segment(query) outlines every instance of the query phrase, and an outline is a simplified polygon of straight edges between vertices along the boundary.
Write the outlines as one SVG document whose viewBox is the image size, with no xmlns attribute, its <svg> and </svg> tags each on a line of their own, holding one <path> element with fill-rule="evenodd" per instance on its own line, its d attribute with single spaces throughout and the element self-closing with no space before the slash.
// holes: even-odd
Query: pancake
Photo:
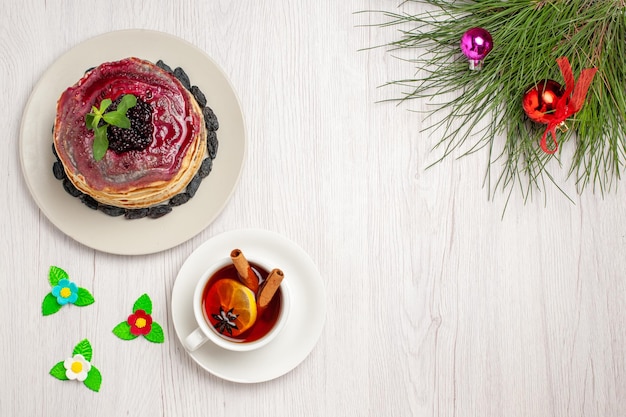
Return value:
<svg viewBox="0 0 626 417">
<path fill-rule="evenodd" d="M 207 157 L 207 124 L 204 119 L 203 108 L 192 94 L 165 65 L 158 66 L 142 59 L 131 57 L 119 61 L 104 63 L 90 70 L 73 86 L 64 91 L 58 101 L 53 136 L 54 149 L 69 181 L 81 193 L 89 196 L 102 205 L 128 209 L 140 209 L 168 203 L 171 198 L 185 191 Z M 148 104 L 152 110 L 152 137 L 145 149 L 134 149 L 120 152 L 109 148 L 101 160 L 96 161 L 93 156 L 94 131 L 88 129 L 84 116 L 91 112 L 92 106 L 99 107 L 102 100 L 107 98 L 113 101 L 126 94 L 133 94 L 138 100 Z"/>
</svg>

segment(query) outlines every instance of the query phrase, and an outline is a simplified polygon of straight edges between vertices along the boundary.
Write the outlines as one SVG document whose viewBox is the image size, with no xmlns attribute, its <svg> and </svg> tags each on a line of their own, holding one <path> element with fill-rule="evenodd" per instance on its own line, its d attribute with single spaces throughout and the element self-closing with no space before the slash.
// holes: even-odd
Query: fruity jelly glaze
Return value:
<svg viewBox="0 0 626 417">
<path fill-rule="evenodd" d="M 55 133 L 60 140 L 57 152 L 64 162 L 73 165 L 76 171 L 82 174 L 93 189 L 104 190 L 111 188 L 120 191 L 138 188 L 156 181 L 169 181 L 180 170 L 182 161 L 203 123 L 198 114 L 192 111 L 191 97 L 174 76 L 149 62 L 134 57 L 103 64 L 89 71 L 73 86 L 67 89 L 58 100 Z M 132 94 L 152 106 L 153 140 L 145 150 L 117 153 L 108 149 L 103 159 L 97 162 L 93 159 L 92 150 L 94 133 L 86 128 L 85 115 L 91 112 L 92 106 L 99 107 L 102 100 L 108 98 L 114 101 L 123 94 Z"/>
</svg>

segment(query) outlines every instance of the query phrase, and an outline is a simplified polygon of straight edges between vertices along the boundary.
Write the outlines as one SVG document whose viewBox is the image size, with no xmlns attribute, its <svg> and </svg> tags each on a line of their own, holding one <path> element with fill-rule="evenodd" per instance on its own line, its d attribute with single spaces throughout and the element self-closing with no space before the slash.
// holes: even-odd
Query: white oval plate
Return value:
<svg viewBox="0 0 626 417">
<path fill-rule="evenodd" d="M 221 212 L 235 189 L 242 171 L 246 148 L 244 119 L 238 99 L 227 77 L 210 57 L 192 44 L 168 34 L 146 30 L 125 30 L 104 34 L 81 43 L 59 58 L 43 75 L 33 90 L 25 108 L 21 124 L 19 148 L 22 170 L 28 187 L 36 203 L 49 220 L 64 233 L 82 244 L 104 252 L 129 255 L 154 253 L 179 245 L 205 229 Z M 87 69 L 105 62 L 118 60 L 132 55 L 154 62 L 161 59 L 172 68 L 182 67 L 188 75 L 193 85 L 197 85 L 206 95 L 208 104 L 218 116 L 220 126 L 217 132 L 219 147 L 211 174 L 205 178 L 193 199 L 159 219 L 126 220 L 122 217 L 114 218 L 88 208 L 79 200 L 66 193 L 61 182 L 52 176 L 52 165 L 55 159 L 52 153 L 52 129 L 56 113 L 56 102 L 64 90 L 78 81 Z"/>
<path fill-rule="evenodd" d="M 266 346 L 250 352 L 235 352 L 226 350 L 208 341 L 198 349 L 188 353 L 195 362 L 210 373 L 226 380 L 242 383 L 254 383 L 266 381 L 282 376 L 296 367 L 309 355 L 320 336 L 324 325 L 326 308 L 325 293 L 318 269 L 306 252 L 293 242 L 279 234 L 263 230 L 235 230 L 218 235 L 207 241 L 194 251 L 183 265 L 177 276 L 172 293 L 172 320 L 178 337 L 181 341 L 197 327 L 193 311 L 192 300 L 196 284 L 204 272 L 215 262 L 229 256 L 232 249 L 239 248 L 251 259 L 258 256 L 282 269 L 289 284 L 291 296 L 291 311 L 288 320 L 280 334 Z"/>
</svg>

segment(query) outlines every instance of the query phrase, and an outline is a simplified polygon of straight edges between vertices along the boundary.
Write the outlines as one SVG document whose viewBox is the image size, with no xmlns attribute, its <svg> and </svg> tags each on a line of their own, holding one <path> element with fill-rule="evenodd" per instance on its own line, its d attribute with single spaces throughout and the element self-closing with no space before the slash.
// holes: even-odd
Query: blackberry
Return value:
<svg viewBox="0 0 626 417">
<path fill-rule="evenodd" d="M 150 104 L 140 99 L 137 99 L 137 104 L 127 111 L 127 116 L 131 122 L 131 126 L 127 129 L 109 125 L 107 129 L 109 144 L 109 148 L 118 153 L 121 153 L 133 150 L 139 151 L 147 148 L 152 141 L 153 128 L 152 119 L 152 108 Z M 121 100 L 121 96 L 110 105 L 112 110 L 116 109 Z"/>
</svg>

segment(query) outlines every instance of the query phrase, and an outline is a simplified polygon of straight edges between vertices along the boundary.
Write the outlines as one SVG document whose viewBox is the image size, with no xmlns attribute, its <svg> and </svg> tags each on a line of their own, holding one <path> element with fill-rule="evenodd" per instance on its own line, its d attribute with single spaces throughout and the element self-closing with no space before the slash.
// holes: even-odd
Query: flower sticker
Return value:
<svg viewBox="0 0 626 417">
<path fill-rule="evenodd" d="M 86 378 L 91 368 L 91 364 L 86 360 L 82 354 L 77 354 L 69 358 L 64 361 L 63 364 L 66 370 L 65 375 L 70 380 L 77 380 L 83 382 Z"/>
<path fill-rule="evenodd" d="M 139 336 L 143 336 L 149 341 L 155 343 L 163 343 L 165 338 L 163 330 L 159 323 L 155 322 L 151 316 L 152 310 L 152 302 L 148 294 L 144 294 L 135 301 L 132 314 L 128 316 L 127 320 L 120 323 L 113 329 L 113 333 L 121 339 L 126 340 L 133 340 Z"/>
<path fill-rule="evenodd" d="M 42 303 L 42 314 L 45 316 L 53 314 L 59 311 L 64 305 L 71 304 L 82 307 L 92 304 L 95 300 L 91 293 L 87 290 L 78 286 L 70 280 L 67 272 L 56 266 L 51 266 L 49 272 L 49 282 L 52 287 L 51 292 L 47 294 Z"/>
<path fill-rule="evenodd" d="M 73 304 L 77 301 L 78 297 L 78 286 L 74 283 L 66 279 L 61 279 L 56 286 L 53 287 L 51 293 L 56 299 L 58 304 L 62 306 L 69 303 Z"/>
<path fill-rule="evenodd" d="M 127 318 L 127 322 L 130 327 L 130 333 L 136 336 L 149 334 L 151 332 L 153 320 L 152 317 L 143 310 L 137 310 Z"/>
<path fill-rule="evenodd" d="M 91 364 L 92 354 L 92 348 L 90 343 L 86 338 L 75 346 L 71 357 L 57 363 L 50 371 L 50 375 L 60 380 L 75 380 L 81 382 L 91 390 L 98 392 L 102 382 L 102 377 L 100 372 L 95 366 Z"/>
</svg>

